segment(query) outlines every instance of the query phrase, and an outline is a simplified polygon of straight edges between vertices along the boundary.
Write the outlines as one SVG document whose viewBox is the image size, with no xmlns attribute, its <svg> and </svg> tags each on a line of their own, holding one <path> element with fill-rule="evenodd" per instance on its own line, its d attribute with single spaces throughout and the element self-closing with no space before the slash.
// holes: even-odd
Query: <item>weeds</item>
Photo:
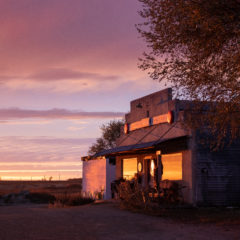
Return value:
<svg viewBox="0 0 240 240">
<path fill-rule="evenodd" d="M 171 219 L 177 221 L 189 223 L 212 223 L 220 225 L 240 225 L 240 208 L 213 208 L 194 207 L 188 204 L 184 204 L 180 191 L 182 187 L 176 184 L 169 181 L 162 181 L 158 189 L 144 188 L 139 184 L 135 181 L 122 181 L 115 187 L 117 194 L 116 194 L 120 201 L 120 207 L 134 212 L 143 213 L 149 215 L 161 217 Z"/>
<path fill-rule="evenodd" d="M 50 203 L 49 207 L 57 208 L 64 207 L 73 206 L 77 206 L 87 204 L 94 202 L 94 199 L 90 197 L 83 197 L 81 193 L 65 193 L 63 194 L 59 194 L 55 195 L 55 199 L 53 203 Z"/>
<path fill-rule="evenodd" d="M 53 203 L 56 199 L 57 198 L 53 195 L 47 192 L 31 192 L 25 197 L 31 201 L 29 202 L 36 203 L 40 203 L 38 204 L 47 203 Z"/>
<path fill-rule="evenodd" d="M 143 189 L 140 185 L 135 182 L 132 183 L 128 181 L 126 181 L 120 183 L 117 188 L 118 193 L 118 197 L 121 201 L 120 202 L 123 207 L 130 209 L 144 209 L 148 208 L 149 204 L 149 196 L 147 191 Z"/>
<path fill-rule="evenodd" d="M 120 202 L 123 207 L 134 210 L 135 209 L 142 209 L 146 210 L 169 206 L 175 207 L 178 205 L 183 203 L 183 199 L 181 197 L 180 191 L 180 187 L 177 183 L 173 183 L 169 181 L 164 182 L 157 188 L 145 188 L 140 185 L 137 181 L 122 181 L 115 187 L 117 191 L 117 197 L 121 200 Z"/>
<path fill-rule="evenodd" d="M 50 204 L 54 204 L 58 196 L 62 194 L 63 195 L 67 194 L 67 195 L 71 196 L 71 194 L 79 194 L 82 188 L 81 184 L 81 180 L 77 179 L 66 181 L 0 181 L 0 204 L 11 203 L 25 203 Z"/>
</svg>

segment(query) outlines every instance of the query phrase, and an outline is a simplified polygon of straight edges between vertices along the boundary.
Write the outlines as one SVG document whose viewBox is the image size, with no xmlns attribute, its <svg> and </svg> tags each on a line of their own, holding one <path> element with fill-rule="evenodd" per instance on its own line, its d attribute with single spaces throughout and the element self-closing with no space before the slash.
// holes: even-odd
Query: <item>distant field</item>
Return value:
<svg viewBox="0 0 240 240">
<path fill-rule="evenodd" d="M 82 188 L 82 179 L 70 179 L 72 180 L 62 181 L 0 181 L 0 196 L 11 193 L 18 193 L 26 190 L 30 192 L 45 192 L 54 195 L 54 194 L 69 193 L 80 193 Z"/>
</svg>

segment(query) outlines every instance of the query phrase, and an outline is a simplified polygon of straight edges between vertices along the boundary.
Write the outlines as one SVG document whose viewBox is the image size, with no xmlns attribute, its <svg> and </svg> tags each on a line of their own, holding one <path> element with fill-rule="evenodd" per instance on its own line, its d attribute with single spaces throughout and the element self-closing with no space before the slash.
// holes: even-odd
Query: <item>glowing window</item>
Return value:
<svg viewBox="0 0 240 240">
<path fill-rule="evenodd" d="M 172 180 L 182 180 L 182 153 L 177 153 L 175 154 L 170 154 L 162 155 L 163 172 L 162 179 L 163 180 L 167 180 L 165 179 Z"/>
<path fill-rule="evenodd" d="M 130 158 L 128 159 L 123 159 L 123 178 L 127 179 L 128 180 L 132 179 L 135 175 L 137 172 L 137 158 Z"/>
</svg>

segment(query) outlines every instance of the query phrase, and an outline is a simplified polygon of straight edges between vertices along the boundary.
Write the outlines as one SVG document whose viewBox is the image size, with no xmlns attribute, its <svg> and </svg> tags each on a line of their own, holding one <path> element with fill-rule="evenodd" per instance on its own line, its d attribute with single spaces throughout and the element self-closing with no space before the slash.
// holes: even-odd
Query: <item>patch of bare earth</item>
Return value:
<svg viewBox="0 0 240 240">
<path fill-rule="evenodd" d="M 201 239 L 208 240 L 216 239 L 220 240 L 225 239 L 240 239 L 240 230 L 238 225 L 220 225 L 213 223 L 191 223 L 184 221 L 177 221 L 170 218 L 166 218 L 146 215 L 127 211 L 119 209 L 114 203 L 105 203 L 101 204 L 93 204 L 76 207 L 66 208 L 50 208 L 46 205 L 28 205 L 6 206 L 0 207 L 0 240 L 77 240 L 82 239 L 86 240 L 90 239 L 105 240 L 112 239 L 116 240 L 125 239 L 133 240 L 150 239 L 172 239 L 197 240 Z"/>
</svg>

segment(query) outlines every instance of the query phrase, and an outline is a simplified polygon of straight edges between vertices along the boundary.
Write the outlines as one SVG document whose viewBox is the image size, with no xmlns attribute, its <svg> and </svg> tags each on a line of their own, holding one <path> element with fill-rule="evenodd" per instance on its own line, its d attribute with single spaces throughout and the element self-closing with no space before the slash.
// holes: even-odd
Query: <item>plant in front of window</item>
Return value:
<svg viewBox="0 0 240 240">
<path fill-rule="evenodd" d="M 121 200 L 121 206 L 128 209 L 133 210 L 149 210 L 151 211 L 155 209 L 160 207 L 164 207 L 175 206 L 183 203 L 183 198 L 181 192 L 183 187 L 178 183 L 173 181 L 165 180 L 160 182 L 159 187 L 151 188 L 145 188 L 140 184 L 138 183 L 137 179 L 134 179 L 130 181 L 127 180 L 119 182 L 119 183 L 116 187 L 117 198 Z"/>
<path fill-rule="evenodd" d="M 148 209 L 150 205 L 150 199 L 148 190 L 144 188 L 139 184 L 137 180 L 134 180 L 130 181 L 123 181 L 119 183 L 116 187 L 117 187 L 118 198 L 121 200 L 120 203 L 122 207 L 132 210 L 139 209 Z"/>
</svg>

